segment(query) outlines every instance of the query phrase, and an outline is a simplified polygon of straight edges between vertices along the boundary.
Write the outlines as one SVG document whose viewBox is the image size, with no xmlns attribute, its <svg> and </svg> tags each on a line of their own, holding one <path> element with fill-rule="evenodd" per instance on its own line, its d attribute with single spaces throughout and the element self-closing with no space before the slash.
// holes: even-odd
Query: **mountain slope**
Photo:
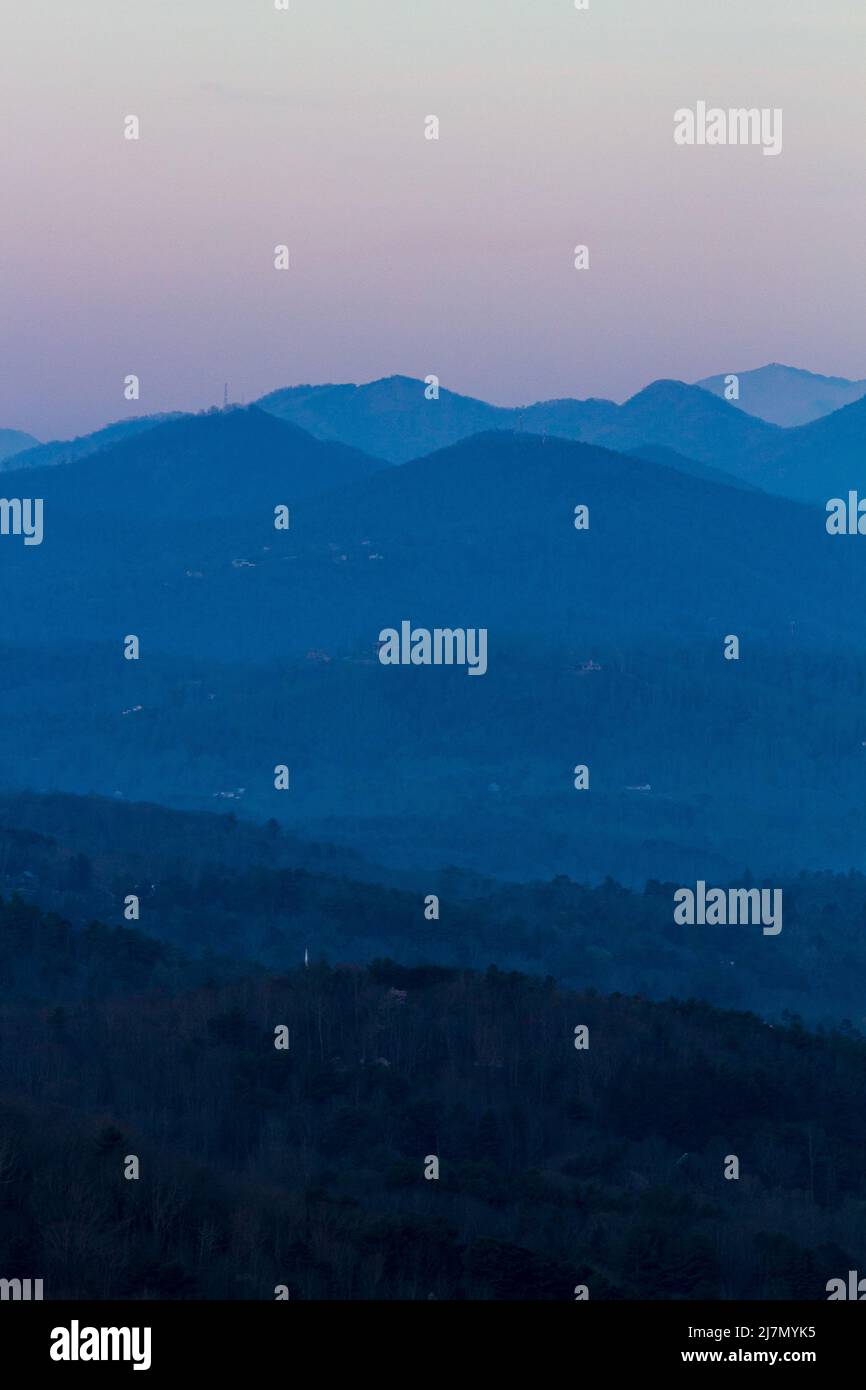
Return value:
<svg viewBox="0 0 866 1390">
<path fill-rule="evenodd" d="M 739 401 L 731 402 L 744 412 L 783 427 L 800 426 L 838 410 L 866 395 L 866 381 L 826 376 L 776 363 L 772 363 L 754 370 L 737 373 L 739 384 Z M 727 373 L 697 381 L 697 386 L 718 396 L 724 396 Z"/>
<path fill-rule="evenodd" d="M 48 467 L 72 462 L 132 438 L 169 421 L 183 418 L 180 412 L 141 417 L 115 422 L 90 434 L 65 441 L 54 441 L 42 444 L 32 440 L 32 446 L 17 455 L 12 463 L 7 463 L 5 467 L 17 469 Z"/>
<path fill-rule="evenodd" d="M 311 432 L 320 438 L 350 444 L 396 464 L 486 429 L 510 427 L 513 413 L 443 389 L 437 400 L 426 400 L 424 383 L 399 375 L 361 386 L 347 385 L 292 388 L 271 393 L 257 402 L 258 407 Z"/>
<path fill-rule="evenodd" d="M 651 445 L 644 444 L 625 451 L 632 457 L 641 458 L 660 465 L 726 486 L 756 491 L 755 485 L 737 477 L 733 474 L 706 464 L 702 464 L 662 445 Z"/>
<path fill-rule="evenodd" d="M 39 447 L 39 442 L 32 436 L 24 432 L 10 429 L 0 429 L 0 472 L 7 461 L 33 448 Z"/>
<path fill-rule="evenodd" d="M 796 618 L 820 646 L 859 630 L 866 620 L 848 593 L 863 573 L 864 555 L 827 537 L 820 512 L 591 446 L 496 431 L 395 469 L 339 445 L 325 444 L 254 409 L 176 422 L 66 468 L 10 476 L 10 485 L 45 497 L 46 541 L 39 549 L 6 544 L 7 581 L 21 586 L 0 630 L 12 641 L 35 633 L 100 642 L 133 612 L 158 648 L 221 658 L 226 644 L 249 659 L 269 660 L 275 637 L 265 614 L 291 610 L 279 648 L 296 656 L 319 646 L 335 652 L 370 651 L 380 629 L 406 616 L 429 625 L 485 625 L 499 633 L 561 647 L 561 634 L 626 641 L 675 634 L 710 640 L 734 621 L 769 638 Z M 274 531 L 273 510 L 281 502 L 292 507 L 291 530 Z M 589 505 L 592 525 L 586 534 L 574 532 L 574 507 Z"/>
<path fill-rule="evenodd" d="M 784 430 L 776 440 L 768 440 L 740 460 L 743 471 L 762 486 L 784 495 L 823 504 L 833 497 L 847 498 L 848 490 L 859 490 L 861 497 L 866 493 L 866 397 L 798 429 Z"/>
<path fill-rule="evenodd" d="M 769 446 L 781 432 L 777 428 L 730 409 L 727 403 L 698 388 L 674 381 L 661 380 L 651 384 L 620 407 L 612 421 L 594 433 L 592 441 L 619 450 L 635 449 L 643 444 L 662 446 L 704 463 L 736 471 L 732 464 L 743 453 Z"/>
<path fill-rule="evenodd" d="M 46 508 L 85 517 L 85 524 L 109 514 L 128 518 L 130 526 L 155 517 L 168 525 L 209 517 L 236 518 L 239 514 L 258 515 L 273 522 L 274 506 L 340 486 L 381 468 L 383 463 L 347 446 L 326 444 L 256 408 L 248 407 L 175 418 L 135 433 L 110 446 L 69 461 L 69 467 L 44 466 L 9 476 L 6 486 L 24 495 L 44 497 Z"/>
</svg>

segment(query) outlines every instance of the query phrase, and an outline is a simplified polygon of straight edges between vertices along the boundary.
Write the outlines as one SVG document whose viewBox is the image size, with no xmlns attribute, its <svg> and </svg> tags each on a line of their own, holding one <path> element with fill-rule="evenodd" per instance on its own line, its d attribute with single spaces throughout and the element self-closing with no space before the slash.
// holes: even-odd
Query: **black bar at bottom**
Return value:
<svg viewBox="0 0 866 1390">
<path fill-rule="evenodd" d="M 805 1365 L 824 1374 L 857 1367 L 866 1329 L 866 1310 L 833 1302 L 759 1303 L 645 1302 L 505 1303 L 389 1302 L 327 1303 L 288 1300 L 283 1302 L 0 1302 L 0 1373 L 6 1378 L 11 1370 L 97 1377 L 102 1369 L 160 1382 L 185 1373 L 265 1377 L 279 1371 L 306 1379 L 345 1366 L 355 1374 L 377 1367 L 386 1378 L 487 1369 L 530 1370 L 535 1378 L 553 1372 L 553 1357 L 562 1357 L 573 1370 L 658 1372 L 704 1365 Z"/>
</svg>

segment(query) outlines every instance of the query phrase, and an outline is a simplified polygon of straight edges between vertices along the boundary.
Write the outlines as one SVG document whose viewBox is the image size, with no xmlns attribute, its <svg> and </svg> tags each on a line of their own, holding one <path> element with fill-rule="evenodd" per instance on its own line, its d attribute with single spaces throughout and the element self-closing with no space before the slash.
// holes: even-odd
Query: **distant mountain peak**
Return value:
<svg viewBox="0 0 866 1390">
<path fill-rule="evenodd" d="M 822 375 L 805 369 L 772 361 L 761 367 L 741 372 L 733 371 L 704 379 L 696 383 L 697 387 L 718 397 L 725 397 L 730 377 L 737 377 L 739 399 L 724 402 L 752 416 L 786 428 L 801 426 L 839 410 L 866 395 L 866 380 L 853 380 L 843 377 Z"/>
<path fill-rule="evenodd" d="M 690 401 L 697 404 L 703 404 L 702 398 L 709 394 L 697 387 L 676 379 L 660 378 L 648 384 L 625 402 L 625 408 L 636 402 L 647 401 L 669 402 L 674 401 Z"/>
<path fill-rule="evenodd" d="M 39 440 L 27 433 L 12 429 L 0 429 L 0 465 L 29 449 L 39 446 Z"/>
</svg>

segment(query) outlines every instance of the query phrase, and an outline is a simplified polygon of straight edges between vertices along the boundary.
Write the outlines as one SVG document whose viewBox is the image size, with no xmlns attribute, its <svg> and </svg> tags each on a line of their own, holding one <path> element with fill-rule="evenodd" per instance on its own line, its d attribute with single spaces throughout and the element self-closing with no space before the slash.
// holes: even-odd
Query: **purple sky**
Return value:
<svg viewBox="0 0 866 1390">
<path fill-rule="evenodd" d="M 588 13 L 565 0 L 292 0 L 288 14 L 264 0 L 49 0 L 3 7 L 0 169 L 2 228 L 0 426 L 61 438 L 130 414 L 200 408 L 220 400 L 225 379 L 235 400 L 303 381 L 366 380 L 394 372 L 440 376 L 443 386 L 506 404 L 562 395 L 625 397 L 660 375 L 692 379 L 778 360 L 844 376 L 866 377 L 863 172 L 865 7 L 857 0 L 591 0 Z M 775 160 L 750 147 L 679 148 L 673 142 L 673 112 L 702 100 L 718 106 L 781 107 L 785 147 Z M 273 246 L 285 242 L 292 252 L 289 272 L 273 270 Z M 142 378 L 138 404 L 122 398 L 127 372 Z M 574 271 L 573 247 L 589 244 L 590 270 Z M 138 143 L 122 138 L 128 113 L 142 121 Z M 423 138 L 430 113 L 442 123 L 438 142 Z"/>
</svg>

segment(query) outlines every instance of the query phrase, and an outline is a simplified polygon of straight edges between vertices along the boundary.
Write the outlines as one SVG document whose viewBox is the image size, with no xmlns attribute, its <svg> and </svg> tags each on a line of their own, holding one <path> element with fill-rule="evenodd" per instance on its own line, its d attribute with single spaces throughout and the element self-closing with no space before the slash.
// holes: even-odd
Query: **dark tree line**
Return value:
<svg viewBox="0 0 866 1390">
<path fill-rule="evenodd" d="M 280 974 L 258 971 L 201 979 L 201 965 L 125 928 L 77 932 L 31 905 L 13 903 L 0 911 L 4 968 L 0 1025 L 0 1273 L 5 1277 L 41 1277 L 49 1297 L 271 1298 L 281 1283 L 297 1298 L 571 1299 L 581 1283 L 593 1298 L 823 1298 L 826 1281 L 863 1265 L 866 1114 L 856 1100 L 866 1084 L 866 1043 L 851 1030 L 823 1034 L 693 1002 L 666 1003 L 563 989 L 552 980 L 491 968 L 484 972 L 376 961 L 366 967 L 317 964 Z M 59 981 L 78 970 L 86 986 L 59 1003 Z M 8 985 L 41 962 L 26 993 Z M 739 1180 L 722 1176 L 730 1155 L 740 1159 Z M 589 1048 L 574 1048 L 575 1027 L 588 1027 Z M 274 1047 L 276 1027 L 289 1028 L 289 1049 Z M 138 1180 L 123 1177 L 131 1154 L 141 1163 Z M 430 1156 L 440 1160 L 438 1180 L 423 1176 Z"/>
</svg>

